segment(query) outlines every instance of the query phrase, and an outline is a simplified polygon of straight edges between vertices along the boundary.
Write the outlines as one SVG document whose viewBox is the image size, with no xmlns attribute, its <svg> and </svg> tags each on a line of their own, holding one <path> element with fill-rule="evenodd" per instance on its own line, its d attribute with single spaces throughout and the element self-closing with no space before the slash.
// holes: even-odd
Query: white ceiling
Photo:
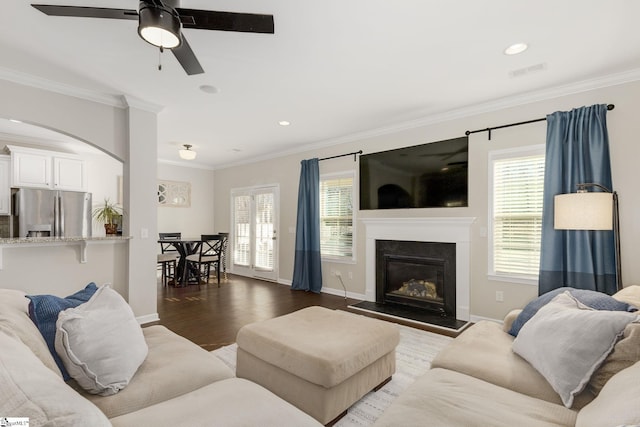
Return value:
<svg viewBox="0 0 640 427">
<path fill-rule="evenodd" d="M 170 52 L 162 55 L 162 71 L 158 71 L 159 51 L 138 38 L 136 22 L 104 19 L 48 17 L 30 6 L 26 0 L 2 0 L 0 19 L 0 76 L 27 76 L 105 98 L 125 95 L 162 107 L 159 117 L 158 159 L 179 162 L 177 151 L 181 144 L 192 144 L 198 153 L 196 164 L 216 167 L 344 141 L 356 135 L 465 110 L 484 103 L 514 98 L 583 81 L 601 81 L 612 75 L 640 76 L 640 32 L 637 28 L 640 2 L 635 0 L 534 0 L 182 0 L 183 8 L 274 14 L 275 34 L 253 34 L 185 29 L 184 33 L 206 73 L 188 77 Z M 41 0 L 37 3 L 137 9 L 138 0 Z M 507 56 L 502 53 L 509 44 L 523 41 L 531 47 L 521 55 Z M 198 87 L 211 84 L 220 92 L 207 95 Z M 529 68 L 530 72 L 515 78 L 512 72 Z M 13 131 L 6 125 L 0 125 L 0 136 Z M 289 127 L 278 126 L 280 119 L 292 122 Z"/>
</svg>

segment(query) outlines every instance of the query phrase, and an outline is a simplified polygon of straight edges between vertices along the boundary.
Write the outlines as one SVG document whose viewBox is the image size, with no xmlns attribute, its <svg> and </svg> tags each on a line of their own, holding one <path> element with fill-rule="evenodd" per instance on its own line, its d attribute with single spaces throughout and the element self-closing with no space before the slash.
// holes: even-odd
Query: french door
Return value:
<svg viewBox="0 0 640 427">
<path fill-rule="evenodd" d="M 279 186 L 269 186 L 254 188 L 232 190 L 231 194 L 232 220 L 232 228 L 233 232 L 231 237 L 232 255 L 232 271 L 236 274 L 276 281 L 278 277 L 277 263 L 278 243 L 277 237 L 278 220 Z"/>
</svg>

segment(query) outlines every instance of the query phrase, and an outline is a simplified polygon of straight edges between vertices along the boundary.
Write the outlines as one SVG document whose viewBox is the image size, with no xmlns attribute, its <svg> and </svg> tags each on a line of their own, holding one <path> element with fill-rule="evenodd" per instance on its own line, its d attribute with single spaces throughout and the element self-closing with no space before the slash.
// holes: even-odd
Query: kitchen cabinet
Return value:
<svg viewBox="0 0 640 427">
<path fill-rule="evenodd" d="M 10 215 L 11 204 L 10 195 L 11 197 L 10 184 L 10 156 L 0 155 L 0 215 Z"/>
<path fill-rule="evenodd" d="M 87 187 L 86 182 L 86 172 L 84 160 L 78 158 L 62 157 L 57 156 L 53 158 L 53 188 L 55 189 L 77 191 L 86 191 Z"/>
<path fill-rule="evenodd" d="M 7 146 L 11 154 L 11 186 L 73 191 L 87 191 L 87 181 L 86 164 L 84 160 L 77 155 L 13 146 Z"/>
</svg>

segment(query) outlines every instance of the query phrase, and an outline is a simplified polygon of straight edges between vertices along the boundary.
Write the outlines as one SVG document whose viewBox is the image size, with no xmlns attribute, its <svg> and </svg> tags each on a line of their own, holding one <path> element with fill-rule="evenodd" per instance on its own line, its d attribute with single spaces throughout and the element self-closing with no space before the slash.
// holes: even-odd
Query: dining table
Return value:
<svg viewBox="0 0 640 427">
<path fill-rule="evenodd" d="M 188 267 L 187 256 L 194 254 L 199 252 L 202 242 L 201 237 L 181 237 L 179 238 L 171 238 L 159 239 L 157 243 L 164 244 L 170 244 L 175 248 L 179 255 L 178 262 L 176 268 L 175 282 L 174 285 L 180 287 L 188 285 L 189 281 L 191 277 L 197 277 L 197 266 Z"/>
</svg>

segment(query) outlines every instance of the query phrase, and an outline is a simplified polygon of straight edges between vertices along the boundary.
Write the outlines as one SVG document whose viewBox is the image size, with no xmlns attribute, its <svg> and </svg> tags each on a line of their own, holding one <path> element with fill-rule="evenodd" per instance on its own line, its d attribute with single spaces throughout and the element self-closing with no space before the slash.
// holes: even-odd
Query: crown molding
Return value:
<svg viewBox="0 0 640 427">
<path fill-rule="evenodd" d="M 0 67 L 0 79 L 23 85 L 45 90 L 56 93 L 87 100 L 103 104 L 114 107 L 123 108 L 125 107 L 120 96 L 108 94 L 81 88 L 75 86 L 62 83 L 43 78 L 2 67 Z"/>
<path fill-rule="evenodd" d="M 25 135 L 11 134 L 0 132 L 0 139 L 1 143 L 6 143 L 10 144 L 12 143 L 37 145 L 48 146 L 52 144 L 62 144 L 62 141 L 45 138 L 34 137 Z"/>
<path fill-rule="evenodd" d="M 135 97 L 128 95 L 121 95 L 122 101 L 125 106 L 130 108 L 134 108 L 157 114 L 161 112 L 164 107 L 160 105 L 145 101 Z"/>
<path fill-rule="evenodd" d="M 158 159 L 157 164 L 164 164 L 172 166 L 184 167 L 192 169 L 216 170 L 217 168 L 207 164 L 200 163 L 189 161 L 179 161 L 163 159 Z"/>
<path fill-rule="evenodd" d="M 99 103 L 118 108 L 135 108 L 158 114 L 164 107 L 160 105 L 145 101 L 130 95 L 116 95 L 103 93 L 58 82 L 13 70 L 4 67 L 0 67 L 0 79 L 23 85 L 45 90 L 64 95 Z"/>
<path fill-rule="evenodd" d="M 640 69 L 634 69 L 623 72 L 580 81 L 558 86 L 528 92 L 512 96 L 501 98 L 441 113 L 429 115 L 420 119 L 409 121 L 333 139 L 324 142 L 328 146 L 340 144 L 379 136 L 397 132 L 435 124 L 452 120 L 474 116 L 481 114 L 552 99 L 560 97 L 632 82 L 640 80 Z"/>
<path fill-rule="evenodd" d="M 475 116 L 480 114 L 498 111 L 504 109 L 565 96 L 632 82 L 640 80 L 640 69 L 633 69 L 623 72 L 617 73 L 544 89 L 528 92 L 513 96 L 501 98 L 441 113 L 431 114 L 419 119 L 398 123 L 388 126 L 298 146 L 292 149 L 269 153 L 265 155 L 217 166 L 216 169 L 222 169 L 249 164 L 285 156 L 362 140 L 436 124 L 452 120 Z"/>
</svg>

